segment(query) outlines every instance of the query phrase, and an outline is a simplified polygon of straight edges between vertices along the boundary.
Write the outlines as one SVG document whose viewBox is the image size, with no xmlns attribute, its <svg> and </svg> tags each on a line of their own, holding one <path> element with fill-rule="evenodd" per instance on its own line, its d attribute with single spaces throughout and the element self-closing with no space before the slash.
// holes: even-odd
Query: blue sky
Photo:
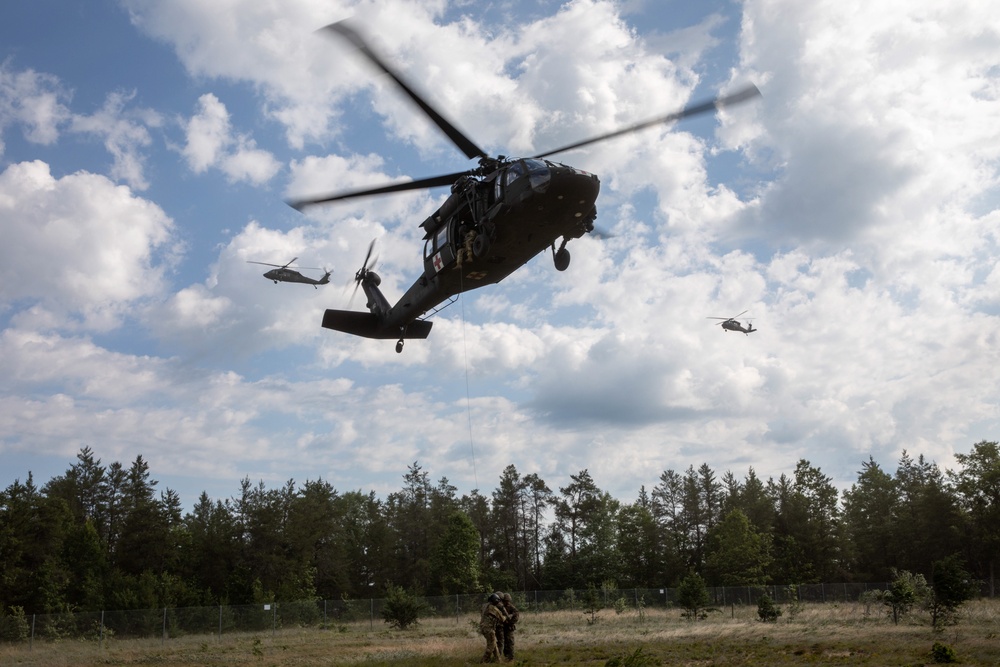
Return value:
<svg viewBox="0 0 1000 667">
<path fill-rule="evenodd" d="M 904 449 L 948 466 L 977 440 L 997 440 L 1000 413 L 998 211 L 1000 10 L 985 2 L 796 3 L 786 0 L 731 2 L 318 2 L 91 2 L 70 6 L 45 0 L 0 8 L 0 367 L 0 484 L 62 474 L 85 445 L 106 463 L 146 458 L 155 477 L 190 506 L 201 492 L 225 499 L 245 476 L 272 485 L 322 477 L 340 489 L 394 491 L 413 461 L 465 491 L 494 489 L 504 466 L 539 475 L 554 489 L 586 467 L 600 487 L 628 502 L 664 472 L 707 463 L 718 473 L 779 475 L 806 458 L 844 486 L 870 455 L 890 470 Z M 467 294 L 435 319 L 434 332 L 396 355 L 391 341 L 367 341 L 319 328 L 324 308 L 348 306 L 350 280 L 375 237 L 384 292 L 394 299 L 420 274 L 421 222 L 447 195 L 439 189 L 294 211 L 285 198 L 456 171 L 472 166 L 403 96 L 346 47 L 314 31 L 347 16 L 470 138 L 494 154 L 527 155 L 661 115 L 753 80 L 764 94 L 756 103 L 557 156 L 602 178 L 598 224 L 615 237 L 574 241 L 570 270 L 559 274 L 545 253 L 500 284 Z M 300 265 L 333 268 L 332 283 L 320 288 L 266 282 L 254 261 L 283 263 L 298 255 Z M 723 332 L 707 318 L 749 310 L 759 331 L 751 336 Z"/>
</svg>

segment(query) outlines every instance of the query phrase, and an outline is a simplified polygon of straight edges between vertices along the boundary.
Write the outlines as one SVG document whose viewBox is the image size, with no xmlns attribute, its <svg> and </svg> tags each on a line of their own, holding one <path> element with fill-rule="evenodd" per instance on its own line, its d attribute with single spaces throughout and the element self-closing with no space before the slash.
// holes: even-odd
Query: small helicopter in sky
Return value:
<svg viewBox="0 0 1000 667">
<path fill-rule="evenodd" d="M 731 94 L 689 106 L 677 112 L 525 158 L 491 157 L 426 101 L 370 47 L 366 40 L 344 20 L 320 29 L 350 42 L 370 63 L 390 77 L 470 160 L 478 159 L 478 167 L 444 175 L 289 201 L 295 209 L 358 197 L 445 186 L 451 186 L 451 194 L 440 207 L 420 224 L 424 231 L 423 273 L 393 306 L 379 290 L 381 279 L 369 266 L 372 247 L 354 278 L 366 293 L 368 312 L 326 309 L 321 326 L 355 335 L 378 339 L 397 339 L 396 351 L 401 353 L 405 339 L 425 339 L 433 326 L 426 318 L 455 300 L 460 293 L 499 282 L 547 248 L 551 250 L 555 269 L 565 271 L 571 263 L 567 243 L 593 231 L 600 183 L 596 175 L 545 158 L 552 155 L 740 103 L 761 95 L 752 84 Z"/>
<path fill-rule="evenodd" d="M 332 271 L 326 270 L 323 276 L 318 280 L 306 277 L 299 272 L 288 267 L 298 259 L 298 256 L 284 265 L 280 265 L 255 261 L 247 261 L 250 263 L 276 267 L 264 273 L 264 277 L 271 280 L 276 284 L 279 282 L 291 282 L 309 284 L 315 286 L 328 284 Z M 308 270 L 319 270 L 319 269 L 304 267 L 296 267 Z"/>
<path fill-rule="evenodd" d="M 750 333 L 758 330 L 753 327 L 751 319 L 747 319 L 747 326 L 745 327 L 736 319 L 746 313 L 746 310 L 735 316 L 727 318 L 721 317 L 709 317 L 706 319 L 712 319 L 723 320 L 717 323 L 726 331 L 737 331 L 742 332 L 747 335 Z"/>
</svg>

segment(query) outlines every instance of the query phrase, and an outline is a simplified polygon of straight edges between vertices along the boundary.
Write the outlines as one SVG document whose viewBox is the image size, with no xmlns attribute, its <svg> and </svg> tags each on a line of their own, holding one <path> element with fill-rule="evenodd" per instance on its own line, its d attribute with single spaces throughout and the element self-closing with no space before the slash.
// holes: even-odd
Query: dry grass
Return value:
<svg viewBox="0 0 1000 667">
<path fill-rule="evenodd" d="M 641 621 L 634 611 L 619 615 L 604 609 L 592 626 L 581 612 L 523 613 L 517 639 L 517 665 L 604 665 L 611 657 L 631 655 L 640 647 L 648 665 L 923 665 L 932 663 L 931 648 L 936 641 L 953 647 L 962 665 L 1000 665 L 1000 601 L 978 601 L 968 605 L 960 622 L 941 633 L 933 633 L 922 616 L 911 617 L 897 627 L 883 617 L 866 617 L 862 606 L 855 604 L 807 604 L 791 619 L 787 613 L 775 625 L 756 622 L 755 607 L 730 607 L 696 623 L 681 618 L 678 611 L 648 610 Z M 160 665 L 166 667 L 198 665 L 304 666 L 363 665 L 465 665 L 477 663 L 485 644 L 473 625 L 477 618 L 428 619 L 404 632 L 362 623 L 325 630 L 307 628 L 218 636 L 191 636 L 162 640 L 131 640 L 35 642 L 30 648 L 26 645 L 0 645 L 0 664 L 45 667 L 104 665 Z"/>
</svg>

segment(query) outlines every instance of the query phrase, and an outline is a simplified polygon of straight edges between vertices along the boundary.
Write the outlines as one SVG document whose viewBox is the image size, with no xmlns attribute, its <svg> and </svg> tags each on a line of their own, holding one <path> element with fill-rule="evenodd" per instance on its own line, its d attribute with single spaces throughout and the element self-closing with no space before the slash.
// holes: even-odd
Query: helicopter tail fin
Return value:
<svg viewBox="0 0 1000 667">
<path fill-rule="evenodd" d="M 425 320 L 416 320 L 408 324 L 402 332 L 397 327 L 386 327 L 380 319 L 373 313 L 327 309 L 323 316 L 322 327 L 366 338 L 381 339 L 427 339 L 433 323 Z"/>
<path fill-rule="evenodd" d="M 330 281 L 330 277 L 333 271 L 324 268 L 325 274 L 319 279 L 318 284 L 328 284 Z"/>
</svg>

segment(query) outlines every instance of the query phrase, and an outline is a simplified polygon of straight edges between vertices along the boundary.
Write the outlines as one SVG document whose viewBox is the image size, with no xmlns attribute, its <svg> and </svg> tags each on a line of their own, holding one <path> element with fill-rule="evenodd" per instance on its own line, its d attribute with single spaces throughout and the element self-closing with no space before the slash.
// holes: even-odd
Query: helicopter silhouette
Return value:
<svg viewBox="0 0 1000 667">
<path fill-rule="evenodd" d="M 315 286 L 328 284 L 332 271 L 326 270 L 323 276 L 318 280 L 306 277 L 299 272 L 288 267 L 299 258 L 295 257 L 289 262 L 283 265 L 254 261 L 248 261 L 248 263 L 277 267 L 264 273 L 264 277 L 271 280 L 276 284 L 279 282 L 291 282 L 309 284 Z M 297 267 L 309 269 L 306 267 Z M 312 270 L 320 270 L 313 268 Z"/>
<path fill-rule="evenodd" d="M 726 331 L 737 331 L 742 332 L 747 335 L 752 332 L 758 331 L 758 329 L 754 329 L 751 320 L 747 319 L 747 326 L 745 327 L 736 319 L 746 313 L 746 310 L 735 316 L 727 318 L 719 317 L 709 317 L 706 319 L 712 319 L 723 320 L 717 323 Z"/>
<path fill-rule="evenodd" d="M 499 282 L 544 250 L 551 249 L 555 269 L 565 271 L 571 262 L 567 243 L 593 231 L 600 183 L 596 175 L 545 158 L 552 155 L 744 102 L 761 94 L 752 84 L 734 93 L 689 106 L 674 113 L 525 158 L 488 155 L 425 100 L 369 46 L 368 41 L 343 20 L 320 29 L 350 42 L 370 63 L 390 77 L 470 160 L 478 159 L 478 168 L 375 187 L 289 201 L 295 209 L 359 197 L 446 186 L 451 186 L 451 194 L 436 212 L 419 224 L 424 230 L 423 273 L 393 306 L 379 290 L 381 279 L 369 266 L 372 246 L 354 280 L 366 292 L 368 312 L 327 309 L 321 326 L 354 335 L 378 339 L 397 339 L 396 351 L 401 353 L 405 339 L 425 339 L 433 325 L 426 319 L 454 301 L 460 293 Z"/>
</svg>

